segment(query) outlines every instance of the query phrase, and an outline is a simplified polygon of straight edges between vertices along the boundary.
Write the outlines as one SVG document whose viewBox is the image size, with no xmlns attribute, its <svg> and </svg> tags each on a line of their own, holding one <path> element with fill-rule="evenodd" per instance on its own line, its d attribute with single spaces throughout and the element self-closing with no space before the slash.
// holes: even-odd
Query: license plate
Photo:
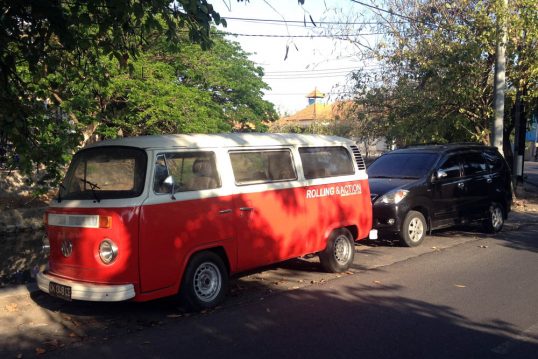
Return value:
<svg viewBox="0 0 538 359">
<path fill-rule="evenodd" d="M 59 284 L 54 282 L 50 282 L 49 285 L 49 294 L 52 296 L 66 300 L 71 301 L 71 287 Z"/>
</svg>

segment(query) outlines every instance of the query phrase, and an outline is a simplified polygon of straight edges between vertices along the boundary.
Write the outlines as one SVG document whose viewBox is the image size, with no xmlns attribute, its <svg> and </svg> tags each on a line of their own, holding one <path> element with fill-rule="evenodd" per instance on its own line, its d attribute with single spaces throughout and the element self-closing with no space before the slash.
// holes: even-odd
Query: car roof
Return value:
<svg viewBox="0 0 538 359">
<path fill-rule="evenodd" d="M 390 152 L 388 152 L 392 154 L 405 153 L 436 153 L 441 154 L 451 152 L 467 151 L 488 149 L 489 150 L 494 151 L 497 149 L 494 147 L 485 145 L 477 143 L 450 143 L 448 144 L 422 145 L 414 145 L 399 149 Z"/>
<path fill-rule="evenodd" d="M 223 134 L 183 134 L 128 137 L 101 141 L 87 146 L 86 148 L 92 148 L 106 146 L 127 146 L 147 149 L 154 148 L 205 148 L 228 147 L 257 146 L 306 145 L 312 146 L 341 145 L 355 145 L 355 142 L 341 137 L 333 136 L 298 134 L 254 133 L 225 133 Z"/>
</svg>

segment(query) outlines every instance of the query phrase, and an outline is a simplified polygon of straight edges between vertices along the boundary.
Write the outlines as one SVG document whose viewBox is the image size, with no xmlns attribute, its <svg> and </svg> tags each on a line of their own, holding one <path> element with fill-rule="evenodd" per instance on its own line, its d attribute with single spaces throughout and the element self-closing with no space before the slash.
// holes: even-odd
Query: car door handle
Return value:
<svg viewBox="0 0 538 359">
<path fill-rule="evenodd" d="M 492 183 L 492 179 L 491 178 L 487 178 L 487 182 L 488 184 Z"/>
<path fill-rule="evenodd" d="M 240 207 L 240 211 L 251 211 L 255 208 L 250 207 Z"/>
<path fill-rule="evenodd" d="M 219 214 L 224 214 L 231 213 L 232 211 L 232 209 L 223 209 L 225 210 L 221 210 L 220 209 Z"/>
<path fill-rule="evenodd" d="M 466 186 L 465 185 L 463 182 L 459 182 L 457 186 L 458 186 L 458 188 L 462 189 Z"/>
</svg>

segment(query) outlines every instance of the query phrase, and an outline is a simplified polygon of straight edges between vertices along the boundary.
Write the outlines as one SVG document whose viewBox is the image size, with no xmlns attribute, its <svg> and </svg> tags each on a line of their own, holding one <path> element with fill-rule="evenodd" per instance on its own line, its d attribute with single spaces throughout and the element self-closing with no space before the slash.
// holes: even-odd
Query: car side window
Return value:
<svg viewBox="0 0 538 359">
<path fill-rule="evenodd" d="M 487 165 L 485 160 L 480 153 L 468 153 L 463 155 L 463 167 L 465 176 L 475 175 L 485 173 L 487 172 Z"/>
<path fill-rule="evenodd" d="M 483 154 L 492 172 L 498 172 L 502 170 L 503 168 L 503 158 L 498 154 L 492 151 L 487 151 Z"/>
<path fill-rule="evenodd" d="M 456 156 L 452 156 L 445 160 L 445 162 L 440 166 L 439 170 L 443 171 L 448 175 L 444 178 L 456 178 L 460 177 L 461 173 L 460 172 L 460 162 L 458 157 Z"/>
</svg>

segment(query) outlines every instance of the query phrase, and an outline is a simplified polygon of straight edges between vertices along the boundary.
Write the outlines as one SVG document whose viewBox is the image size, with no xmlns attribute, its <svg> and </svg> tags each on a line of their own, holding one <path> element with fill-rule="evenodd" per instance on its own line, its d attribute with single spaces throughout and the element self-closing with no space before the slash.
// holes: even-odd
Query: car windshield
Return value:
<svg viewBox="0 0 538 359">
<path fill-rule="evenodd" d="M 143 192 L 147 158 L 145 151 L 136 148 L 124 147 L 99 147 L 80 151 L 74 157 L 59 192 L 59 200 L 70 199 L 91 199 L 98 201 L 105 199 L 137 197 Z"/>
<path fill-rule="evenodd" d="M 367 170 L 368 174 L 370 178 L 404 178 L 417 179 L 422 177 L 427 174 L 434 164 L 438 156 L 437 154 L 429 153 L 390 153 L 382 156 L 371 164 Z"/>
</svg>

